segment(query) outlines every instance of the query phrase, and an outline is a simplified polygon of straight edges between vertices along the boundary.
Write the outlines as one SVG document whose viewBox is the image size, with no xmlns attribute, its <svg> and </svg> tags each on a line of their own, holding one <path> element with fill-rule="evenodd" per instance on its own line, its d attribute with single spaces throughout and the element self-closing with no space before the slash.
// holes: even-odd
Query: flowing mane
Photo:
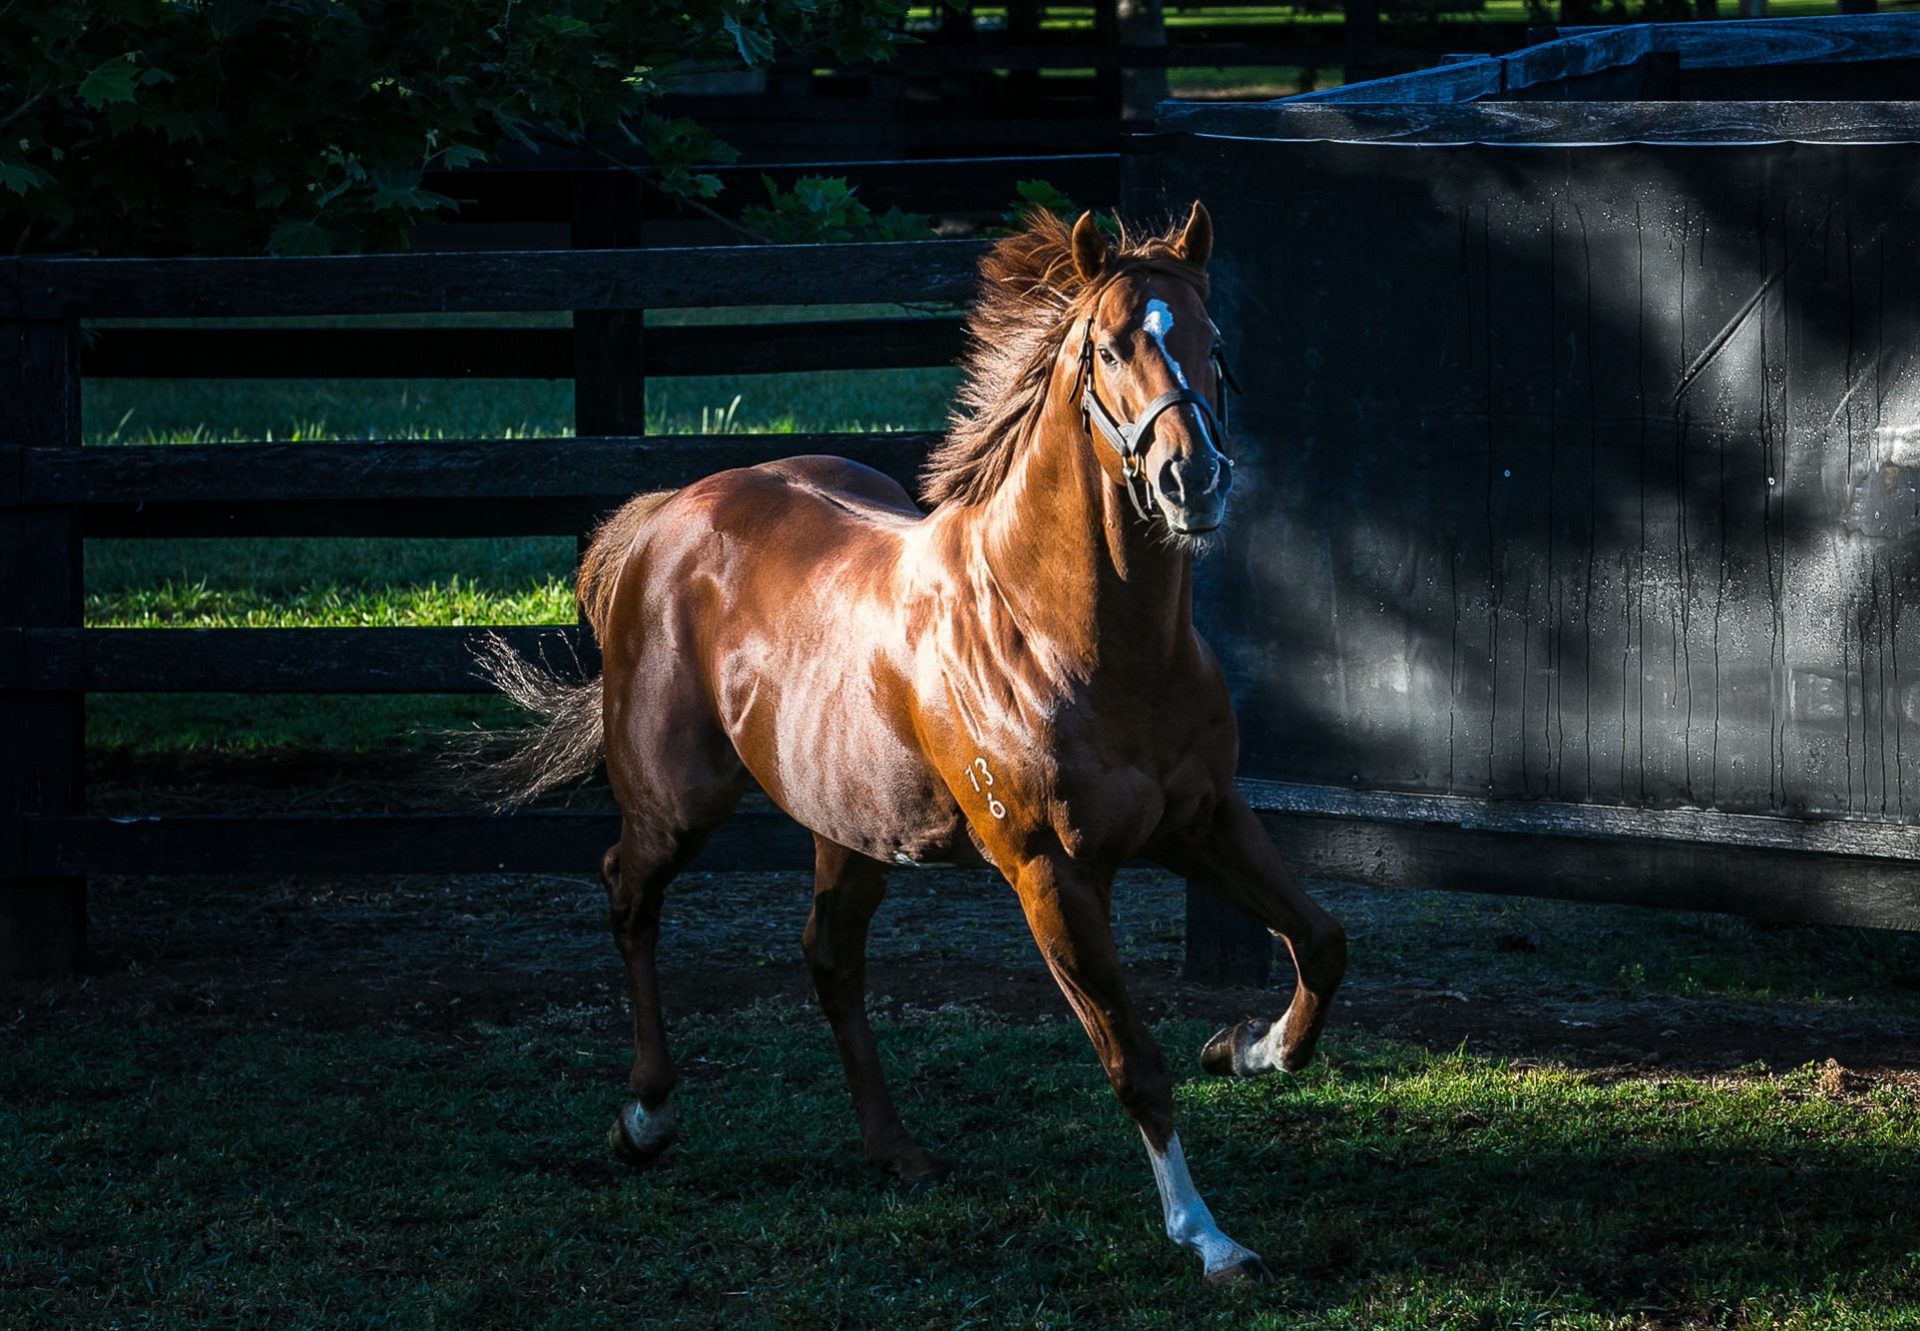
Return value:
<svg viewBox="0 0 1920 1331">
<path fill-rule="evenodd" d="M 1148 267 L 1173 272 L 1206 291 L 1206 274 L 1176 257 L 1173 247 L 1182 227 L 1135 239 L 1123 222 L 1111 254 L 1111 265 L 1096 282 L 1081 278 L 1074 264 L 1070 225 L 1049 210 L 1038 209 L 1021 230 L 998 241 L 980 262 L 981 292 L 966 319 L 967 346 L 960 363 L 965 375 L 943 441 L 931 452 L 920 479 L 921 499 L 928 508 L 947 503 L 972 504 L 986 501 L 1005 480 L 1018 447 L 1043 408 L 1057 348 L 1069 325 L 1088 310 L 1097 291 L 1116 273 Z"/>
</svg>

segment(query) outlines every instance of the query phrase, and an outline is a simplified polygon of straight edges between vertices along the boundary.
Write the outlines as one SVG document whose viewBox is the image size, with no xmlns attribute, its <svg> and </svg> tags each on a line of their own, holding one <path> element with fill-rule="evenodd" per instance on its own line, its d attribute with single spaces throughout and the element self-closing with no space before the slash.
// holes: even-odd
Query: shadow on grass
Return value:
<svg viewBox="0 0 1920 1331">
<path fill-rule="evenodd" d="M 950 1186 L 909 1198 L 863 1170 L 839 1069 L 816 1013 L 765 1007 L 675 1028 L 685 1072 L 683 1143 L 651 1174 L 626 1176 L 605 1159 L 602 1132 L 623 1086 L 621 1059 L 571 1019 L 423 1037 L 377 1032 L 321 1034 L 197 1018 L 86 1027 L 7 1044 L 0 1074 L 0 1320 L 13 1327 L 132 1324 L 575 1326 L 833 1325 L 1374 1326 L 1908 1324 L 1920 1257 L 1902 1202 L 1913 1190 L 1920 1118 L 1910 1086 L 1824 1083 L 1817 1070 L 1737 1079 L 1642 1078 L 1602 1083 L 1565 1069 L 1447 1056 L 1362 1037 L 1332 1042 L 1325 1063 L 1294 1083 L 1185 1082 L 1178 1091 L 1182 1137 L 1221 1223 L 1266 1256 L 1277 1285 L 1227 1296 L 1201 1290 L 1192 1261 L 1163 1240 L 1145 1160 L 1075 1027 L 945 1014 L 881 1031 L 908 1125 L 960 1165 Z M 1177 1021 L 1159 1031 L 1169 1049 L 1196 1044 L 1201 1025 Z"/>
</svg>

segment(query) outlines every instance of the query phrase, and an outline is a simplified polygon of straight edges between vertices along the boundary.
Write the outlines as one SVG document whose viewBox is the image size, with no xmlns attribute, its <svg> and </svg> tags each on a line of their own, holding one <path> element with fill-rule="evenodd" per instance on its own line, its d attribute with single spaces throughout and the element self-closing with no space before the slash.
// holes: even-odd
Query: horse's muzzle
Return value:
<svg viewBox="0 0 1920 1331">
<path fill-rule="evenodd" d="M 1232 485 L 1232 463 L 1216 450 L 1209 448 L 1193 456 L 1165 461 L 1155 479 L 1155 497 L 1169 526 L 1177 533 L 1189 535 L 1205 534 L 1218 528 L 1225 521 L 1228 494 Z"/>
</svg>

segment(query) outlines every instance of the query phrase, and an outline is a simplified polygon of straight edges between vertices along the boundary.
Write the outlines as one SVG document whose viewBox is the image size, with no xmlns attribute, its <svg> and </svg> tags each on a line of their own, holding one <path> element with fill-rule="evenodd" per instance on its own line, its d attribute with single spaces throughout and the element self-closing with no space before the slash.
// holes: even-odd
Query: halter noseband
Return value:
<svg viewBox="0 0 1920 1331">
<path fill-rule="evenodd" d="M 1216 343 L 1208 354 L 1216 373 L 1217 408 L 1195 390 L 1183 386 L 1161 394 L 1148 403 L 1138 418 L 1130 422 L 1117 420 L 1100 401 L 1095 388 L 1092 339 L 1093 317 L 1088 315 L 1079 356 L 1080 410 L 1090 433 L 1097 433 L 1120 455 L 1124 487 L 1137 514 L 1150 524 L 1154 514 L 1138 493 L 1133 482 L 1143 478 L 1142 459 L 1150 441 L 1152 428 L 1161 414 L 1181 405 L 1194 406 L 1222 443 L 1226 442 L 1229 413 L 1228 390 L 1241 391 L 1220 345 Z M 1220 449 L 1219 454 L 1229 472 L 1233 468 L 1233 459 Z"/>
</svg>

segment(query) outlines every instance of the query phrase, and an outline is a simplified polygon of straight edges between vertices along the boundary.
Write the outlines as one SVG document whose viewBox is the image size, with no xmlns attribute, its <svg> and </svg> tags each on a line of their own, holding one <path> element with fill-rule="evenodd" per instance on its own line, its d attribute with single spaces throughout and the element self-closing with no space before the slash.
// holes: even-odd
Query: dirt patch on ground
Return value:
<svg viewBox="0 0 1920 1331">
<path fill-rule="evenodd" d="M 600 887 L 586 876 L 412 877 L 394 879 L 102 881 L 94 892 L 92 972 L 71 983 L 14 984 L 5 991 L 11 1036 L 26 1037 L 78 1021 L 162 1021 L 213 1017 L 323 1029 L 392 1027 L 456 1037 L 477 1023 L 517 1026 L 564 1009 L 612 1043 L 628 1038 L 621 968 L 603 927 Z M 1529 939 L 1595 916 L 1591 908 L 1321 884 L 1314 890 L 1354 934 L 1354 964 L 1332 1023 L 1474 1054 L 1563 1060 L 1584 1068 L 1729 1073 L 1761 1063 L 1774 1070 L 1831 1061 L 1841 1076 L 1903 1079 L 1920 1069 L 1920 1020 L 1834 1001 L 1735 999 L 1635 993 L 1566 976 Z M 923 871 L 899 874 L 874 928 L 868 981 L 875 1013 L 898 1018 L 953 1005 L 1023 1021 L 1066 1019 L 1065 1004 L 1036 956 L 1010 892 L 986 873 Z M 758 1004 L 812 1002 L 797 942 L 807 911 L 809 876 L 796 874 L 689 875 L 674 886 L 664 926 L 661 978 L 669 1014 L 722 1014 Z M 1178 1016 L 1221 1022 L 1283 1011 L 1292 976 L 1281 949 L 1271 988 L 1208 988 L 1180 978 L 1185 887 L 1167 876 L 1143 871 L 1122 876 L 1113 918 L 1136 1000 L 1150 1019 Z M 1198 1051 L 1169 1050 L 1178 1064 Z"/>
<path fill-rule="evenodd" d="M 1726 1073 L 1763 1063 L 1774 1069 L 1832 1062 L 1841 1077 L 1907 1076 L 1920 1069 L 1920 940 L 1865 939 L 1860 931 L 1771 931 L 1743 920 L 1319 883 L 1312 890 L 1350 930 L 1353 964 L 1331 1022 L 1441 1048 L 1610 1068 Z M 619 1043 L 627 1039 L 626 997 L 596 878 L 559 875 L 97 881 L 91 900 L 93 958 L 87 975 L 69 982 L 0 987 L 1 1029 L 19 1039 L 73 1022 L 222 1018 L 325 1029 L 389 1026 L 456 1037 L 476 1024 L 517 1025 L 567 1011 Z M 874 1011 L 894 1017 L 955 1005 L 1018 1020 L 1065 1020 L 1067 1007 L 1038 959 L 1010 890 L 986 871 L 898 871 L 871 935 L 869 978 Z M 460 802 L 437 759 L 419 749 L 379 753 L 121 753 L 93 765 L 88 801 L 101 812 L 425 809 Z M 662 981 L 669 1014 L 726 1013 L 760 1003 L 811 1003 L 798 943 L 809 903 L 810 874 L 686 875 L 671 888 L 663 926 Z M 1282 948 L 1269 989 L 1210 988 L 1183 981 L 1184 885 L 1162 873 L 1124 873 L 1114 897 L 1113 927 L 1137 1002 L 1150 1018 L 1177 1016 L 1219 1022 L 1283 1012 L 1293 977 Z M 575 793 L 576 805 L 605 801 L 604 790 Z"/>
</svg>

